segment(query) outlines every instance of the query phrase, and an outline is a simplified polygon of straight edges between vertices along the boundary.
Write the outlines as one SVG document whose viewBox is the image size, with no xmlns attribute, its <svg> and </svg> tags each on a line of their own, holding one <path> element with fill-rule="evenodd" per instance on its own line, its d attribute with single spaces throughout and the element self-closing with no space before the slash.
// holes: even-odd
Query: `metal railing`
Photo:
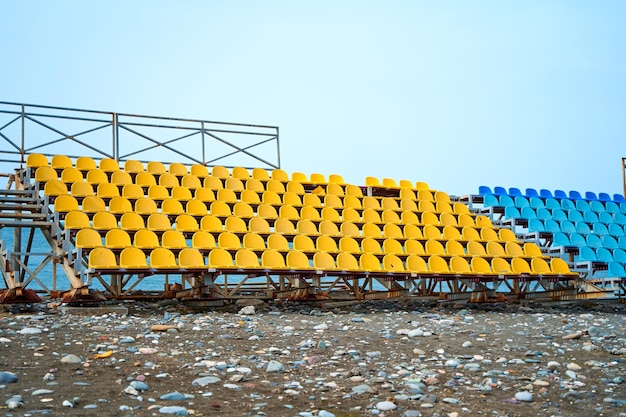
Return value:
<svg viewBox="0 0 626 417">
<path fill-rule="evenodd" d="M 49 156 L 60 154 L 75 158 L 79 156 L 88 156 L 96 158 L 111 158 L 120 161 L 134 159 L 144 162 L 155 160 L 165 163 L 177 162 L 185 164 L 222 165 L 226 167 L 241 166 L 248 168 L 260 167 L 267 169 L 280 168 L 279 129 L 275 126 L 220 122 L 192 119 L 151 116 L 80 109 L 7 102 L 0 102 L 0 164 L 13 164 L 12 169 L 24 164 L 29 153 L 39 153 Z"/>
</svg>

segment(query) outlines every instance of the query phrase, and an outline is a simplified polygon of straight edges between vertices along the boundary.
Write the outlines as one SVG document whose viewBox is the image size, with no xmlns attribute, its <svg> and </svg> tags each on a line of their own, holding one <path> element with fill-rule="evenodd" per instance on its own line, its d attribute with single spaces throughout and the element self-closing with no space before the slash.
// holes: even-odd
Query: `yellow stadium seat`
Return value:
<svg viewBox="0 0 626 417">
<path fill-rule="evenodd" d="M 497 257 L 496 257 L 491 260 L 491 269 L 494 273 L 498 274 L 509 275 L 513 273 L 512 269 L 511 271 L 511 266 L 507 260 L 503 258 Z"/>
<path fill-rule="evenodd" d="M 505 257 L 506 255 L 505 249 L 503 247 L 499 242 L 493 241 L 488 241 L 486 245 L 486 249 L 487 253 L 489 256 L 498 257 Z"/>
<path fill-rule="evenodd" d="M 295 220 L 300 219 L 300 214 L 296 208 L 290 205 L 282 205 L 279 210 L 279 217 L 283 219 Z"/>
<path fill-rule="evenodd" d="M 161 237 L 161 243 L 163 247 L 171 249 L 182 249 L 188 246 L 186 240 L 184 236 L 181 231 L 175 230 L 166 230 Z"/>
<path fill-rule="evenodd" d="M 325 195 L 323 201 L 323 206 L 326 208 L 340 208 L 344 207 L 342 199 L 339 196 L 330 194 L 329 195 Z"/>
<path fill-rule="evenodd" d="M 165 165 L 162 162 L 158 161 L 148 161 L 146 169 L 147 173 L 159 175 L 163 174 L 167 172 Z"/>
<path fill-rule="evenodd" d="M 47 157 L 45 155 L 37 153 L 32 153 L 34 154 L 28 154 L 27 158 L 26 159 L 26 167 L 31 168 L 35 169 L 44 166 L 48 166 L 49 164 Z"/>
<path fill-rule="evenodd" d="M 362 215 L 362 220 L 363 222 L 372 223 L 382 223 L 382 220 L 378 211 L 370 208 L 368 209 L 363 210 Z"/>
<path fill-rule="evenodd" d="M 257 208 L 257 216 L 261 218 L 268 219 L 274 219 L 278 217 L 278 214 L 276 210 L 273 205 L 262 203 Z"/>
<path fill-rule="evenodd" d="M 202 254 L 197 249 L 193 248 L 184 248 L 179 252 L 178 257 L 178 262 L 180 267 L 184 269 L 205 269 L 206 267 Z"/>
<path fill-rule="evenodd" d="M 552 270 L 549 264 L 545 259 L 539 257 L 531 259 L 531 269 L 532 273 L 540 275 L 555 275 Z"/>
<path fill-rule="evenodd" d="M 89 217 L 84 212 L 77 210 L 67 212 L 64 219 L 64 229 L 69 230 L 76 230 L 85 229 L 91 227 Z"/>
<path fill-rule="evenodd" d="M 161 206 L 161 212 L 168 215 L 175 216 L 186 213 L 184 208 L 182 204 L 178 199 L 173 198 L 169 198 L 162 201 Z"/>
<path fill-rule="evenodd" d="M 120 229 L 127 231 L 134 231 L 139 230 L 145 228 L 145 223 L 143 217 L 137 213 L 133 212 L 128 212 L 130 213 L 125 213 L 121 216 L 120 221 Z"/>
<path fill-rule="evenodd" d="M 255 214 L 253 209 L 248 203 L 242 202 L 238 202 L 240 203 L 236 203 L 233 207 L 233 215 L 246 219 L 254 217 Z"/>
<path fill-rule="evenodd" d="M 290 270 L 300 271 L 312 269 L 309 259 L 306 254 L 298 250 L 292 250 L 287 253 L 286 262 L 287 268 L 292 269 Z"/>
<path fill-rule="evenodd" d="M 447 240 L 445 246 L 445 251 L 446 255 L 451 256 L 465 256 L 465 249 L 463 246 L 459 241 L 455 240 Z"/>
<path fill-rule="evenodd" d="M 326 179 L 324 175 L 320 173 L 311 173 L 310 176 L 310 182 L 316 184 L 325 184 L 327 183 Z"/>
<path fill-rule="evenodd" d="M 252 171 L 252 178 L 257 179 L 261 181 L 266 182 L 270 180 L 270 177 L 268 173 L 265 169 L 261 168 L 254 168 Z"/>
<path fill-rule="evenodd" d="M 118 227 L 118 223 L 116 217 L 112 213 L 104 211 L 94 213 L 92 221 L 94 229 L 99 230 L 110 230 Z"/>
<path fill-rule="evenodd" d="M 221 189 L 217 191 L 217 200 L 220 201 L 227 203 L 235 203 L 239 201 L 234 191 L 229 189 Z"/>
<path fill-rule="evenodd" d="M 108 230 L 105 236 L 105 241 L 106 247 L 113 249 L 121 249 L 126 248 L 132 246 L 131 239 L 128 233 L 124 230 L 116 228 Z"/>
<path fill-rule="evenodd" d="M 451 204 L 447 202 L 441 201 L 437 201 L 435 205 L 435 211 L 438 213 L 447 213 L 451 214 L 453 210 Z"/>
<path fill-rule="evenodd" d="M 241 179 L 237 178 L 230 177 L 225 179 L 225 189 L 229 189 L 234 191 L 236 192 L 240 192 L 244 190 L 245 188 L 243 183 Z"/>
<path fill-rule="evenodd" d="M 383 244 L 382 249 L 384 253 L 391 254 L 400 254 L 404 253 L 403 247 L 401 243 L 397 240 L 392 238 L 388 238 L 383 241 Z"/>
<path fill-rule="evenodd" d="M 111 173 L 117 171 L 121 170 L 120 169 L 119 162 L 114 159 L 108 158 L 104 158 L 100 160 L 99 165 L 99 169 L 107 173 Z"/>
<path fill-rule="evenodd" d="M 193 191 L 194 199 L 205 203 L 212 202 L 216 200 L 215 195 L 213 191 L 207 188 L 198 188 L 194 190 Z"/>
<path fill-rule="evenodd" d="M 246 180 L 250 178 L 250 175 L 247 169 L 239 166 L 232 168 L 232 177 L 242 180 Z"/>
<path fill-rule="evenodd" d="M 487 217 L 483 215 L 477 215 L 475 219 L 475 223 L 477 227 L 482 228 L 487 227 L 492 228 L 493 226 L 491 220 Z"/>
<path fill-rule="evenodd" d="M 301 196 L 305 194 L 305 190 L 304 187 L 301 182 L 293 181 L 291 181 L 286 184 L 285 188 L 285 192 L 287 192 L 295 194 Z M 281 184 L 282 185 L 283 184 L 279 182 L 279 184 Z M 271 184 L 274 185 L 274 183 Z"/>
<path fill-rule="evenodd" d="M 291 220 L 284 218 L 280 217 L 282 218 L 277 219 L 274 224 L 274 231 L 275 233 L 292 235 L 296 233 L 296 230 L 294 225 L 291 221 Z"/>
<path fill-rule="evenodd" d="M 111 173 L 111 178 L 110 182 L 119 186 L 120 187 L 127 184 L 133 184 L 133 182 L 132 178 L 128 172 L 124 171 L 113 171 L 115 172 Z"/>
<path fill-rule="evenodd" d="M 283 203 L 280 196 L 275 192 L 271 191 L 267 191 L 262 194 L 261 202 L 265 204 L 271 204 L 269 205 L 279 206 L 283 204 Z"/>
<path fill-rule="evenodd" d="M 192 199 L 186 203 L 184 212 L 189 215 L 194 216 L 201 217 L 208 214 L 209 210 L 204 202 L 199 200 Z"/>
<path fill-rule="evenodd" d="M 54 211 L 60 213 L 67 213 L 73 211 L 78 211 L 79 207 L 77 200 L 72 196 L 65 194 L 57 196 L 54 202 Z"/>
<path fill-rule="evenodd" d="M 338 236 L 341 234 L 339 228 L 336 223 L 333 222 L 328 220 L 324 220 L 320 222 L 319 227 L 319 233 L 323 235 L 334 236 Z"/>
<path fill-rule="evenodd" d="M 160 247 L 153 249 L 150 253 L 150 267 L 156 269 L 160 270 L 165 269 L 178 269 L 178 266 L 176 258 L 173 252 L 169 249 Z"/>
<path fill-rule="evenodd" d="M 192 247 L 196 249 L 205 251 L 208 250 L 213 249 L 217 247 L 216 242 L 214 236 L 210 233 L 204 230 L 200 230 L 195 232 L 192 236 Z"/>
<path fill-rule="evenodd" d="M 235 263 L 238 268 L 243 269 L 257 269 L 261 267 L 259 261 L 259 257 L 254 251 L 247 249 L 241 249 L 236 252 L 235 259 Z"/>
<path fill-rule="evenodd" d="M 349 221 L 343 221 L 345 222 L 341 223 L 340 230 L 340 234 L 344 236 L 351 237 L 361 236 L 361 231 L 357 225 Z"/>
<path fill-rule="evenodd" d="M 356 185 L 355 185 L 350 184 L 346 185 L 345 190 L 346 196 L 354 196 L 359 198 L 363 198 L 363 193 L 362 188 Z"/>
<path fill-rule="evenodd" d="M 439 225 L 440 223 L 439 219 L 435 212 L 427 211 L 428 212 L 423 212 L 421 216 L 421 223 L 425 225 Z"/>
<path fill-rule="evenodd" d="M 158 232 L 169 230 L 171 229 L 171 225 L 170 220 L 168 216 L 162 213 L 153 213 L 148 216 L 146 223 L 147 228 L 153 231 L 160 231 Z"/>
<path fill-rule="evenodd" d="M 437 274 L 446 274 L 450 273 L 449 266 L 445 259 L 440 256 L 436 255 L 431 255 L 428 259 L 428 271 Z"/>
<path fill-rule="evenodd" d="M 223 231 L 223 226 L 222 222 L 219 217 L 212 215 L 206 215 L 201 218 L 200 224 L 200 228 L 205 231 L 212 232 L 219 232 Z"/>
<path fill-rule="evenodd" d="M 91 184 L 86 182 L 76 182 L 71 185 L 70 192 L 73 196 L 78 197 L 94 196 L 94 190 Z"/>
<path fill-rule="evenodd" d="M 195 176 L 199 178 L 205 178 L 209 176 L 210 174 L 206 166 L 205 165 L 197 164 L 193 164 L 190 169 L 190 173 Z M 183 175 L 187 175 L 186 171 Z"/>
<path fill-rule="evenodd" d="M 442 202 L 451 203 L 450 197 L 449 196 L 446 192 L 440 191 L 436 191 L 434 195 L 434 200 L 437 202 Z"/>
<path fill-rule="evenodd" d="M 194 216 L 190 214 L 181 214 L 176 217 L 175 226 L 176 230 L 186 233 L 191 233 L 195 232 L 199 230 L 199 226 L 198 222 Z"/>
<path fill-rule="evenodd" d="M 384 237 L 388 238 L 401 239 L 404 237 L 403 231 L 398 224 L 389 223 L 384 225 L 383 229 L 383 233 Z"/>
<path fill-rule="evenodd" d="M 149 172 L 139 172 L 135 177 L 135 181 L 134 179 L 135 184 L 136 184 L 142 187 L 147 188 L 153 185 L 157 185 L 157 182 L 153 174 Z"/>
<path fill-rule="evenodd" d="M 167 189 L 171 189 L 180 185 L 180 182 L 177 176 L 174 175 L 169 173 L 165 173 L 167 174 L 161 174 L 159 177 L 158 185 L 160 185 L 167 188 Z"/>
<path fill-rule="evenodd" d="M 134 211 L 142 215 L 149 215 L 158 212 L 158 208 L 156 202 L 149 198 L 145 197 L 141 197 L 136 200 L 134 204 Z"/>
<path fill-rule="evenodd" d="M 461 229 L 461 235 L 462 240 L 471 241 L 477 240 L 481 240 L 480 234 L 479 233 L 474 226 L 466 226 Z"/>
<path fill-rule="evenodd" d="M 415 201 L 410 199 L 402 199 L 400 202 L 400 209 L 403 211 L 415 212 L 418 211 L 418 207 Z"/>
<path fill-rule="evenodd" d="M 264 268 L 274 270 L 287 269 L 283 255 L 279 251 L 272 249 L 266 249 L 261 256 L 262 265 Z"/>
<path fill-rule="evenodd" d="M 360 197 L 353 196 L 349 195 L 345 195 L 343 203 L 344 203 L 344 207 L 349 208 L 351 208 L 361 210 L 362 208 L 362 201 Z"/>
<path fill-rule="evenodd" d="M 314 194 L 304 194 L 302 201 L 303 206 L 309 206 L 318 208 L 323 207 L 322 201 L 318 195 Z"/>
<path fill-rule="evenodd" d="M 114 253 L 110 249 L 101 247 L 102 248 L 95 248 L 89 252 L 88 265 L 89 269 L 118 269 L 117 261 Z"/>
<path fill-rule="evenodd" d="M 134 184 L 126 184 L 122 187 L 122 191 L 121 195 L 131 201 L 140 199 L 144 197 L 144 193 L 143 189 L 140 185 Z"/>
<path fill-rule="evenodd" d="M 415 185 L 415 189 L 420 190 L 430 190 L 430 189 L 429 185 L 425 182 L 419 181 L 417 181 Z"/>
<path fill-rule="evenodd" d="M 324 207 L 321 211 L 321 219 L 339 223 L 340 221 L 341 223 L 341 217 L 336 209 L 331 207 Z"/>
<path fill-rule="evenodd" d="M 386 197 L 381 200 L 381 209 L 386 210 L 392 210 L 396 211 L 400 210 L 400 208 L 396 199 L 394 198 L 393 198 Z"/>
<path fill-rule="evenodd" d="M 522 257 L 524 256 L 524 252 L 522 247 L 516 242 L 509 241 L 505 243 L 505 252 L 507 256 L 512 257 Z"/>
<path fill-rule="evenodd" d="M 281 182 L 276 180 L 269 180 L 266 184 L 266 191 L 272 192 L 278 194 L 284 194 L 286 191 L 284 183 Z"/>
<path fill-rule="evenodd" d="M 248 230 L 247 225 L 243 219 L 239 217 L 235 216 L 230 216 L 225 219 L 225 230 L 235 233 L 240 234 L 246 233 Z"/>
<path fill-rule="evenodd" d="M 144 172 L 144 167 L 142 163 L 140 161 L 136 160 L 128 160 L 124 162 L 124 171 L 128 172 L 129 173 L 135 173 Z"/>
<path fill-rule="evenodd" d="M 345 193 L 343 186 L 339 183 L 337 183 L 332 181 L 327 184 L 325 192 L 326 195 L 334 195 L 340 197 L 344 197 Z M 332 178 L 332 173 L 331 176 Z"/>
<path fill-rule="evenodd" d="M 377 198 L 369 196 L 367 196 L 362 198 L 361 202 L 364 209 L 372 209 L 380 211 L 381 209 L 380 205 L 380 201 Z"/>
<path fill-rule="evenodd" d="M 498 232 L 499 239 L 502 241 L 509 242 L 516 242 L 517 238 L 514 232 L 510 229 L 505 228 L 501 228 Z"/>
<path fill-rule="evenodd" d="M 331 183 L 342 185 L 346 185 L 345 184 L 344 178 L 341 175 L 337 174 L 329 174 L 328 182 Z"/>
<path fill-rule="evenodd" d="M 577 276 L 578 274 L 571 272 L 567 262 L 560 258 L 551 258 L 550 262 L 550 266 L 553 273 L 560 275 L 564 275 Z"/>
<path fill-rule="evenodd" d="M 315 270 L 324 271 L 333 271 L 338 269 L 335 263 L 335 259 L 327 252 L 316 252 L 313 256 L 313 262 Z"/>
<path fill-rule="evenodd" d="M 454 203 L 453 204 L 453 213 L 457 214 L 458 215 L 465 214 L 470 215 L 470 213 L 469 209 L 467 205 L 460 202 L 456 202 Z"/>
<path fill-rule="evenodd" d="M 362 232 L 363 236 L 367 237 L 371 237 L 379 239 L 383 237 L 383 234 L 380 228 L 377 224 L 373 223 L 366 223 L 363 225 Z"/>
<path fill-rule="evenodd" d="M 93 169 L 86 172 L 86 181 L 92 185 L 97 186 L 101 184 L 108 184 L 109 180 L 107 174 L 103 171 L 99 169 Z"/>
<path fill-rule="evenodd" d="M 428 255 L 437 255 L 441 256 L 445 255 L 445 249 L 443 245 L 439 240 L 433 239 L 428 239 L 426 242 L 425 246 L 425 250 Z"/>
<path fill-rule="evenodd" d="M 215 177 L 224 179 L 230 177 L 230 173 L 226 167 L 217 165 L 218 166 L 213 166 L 211 170 L 211 175 Z"/>
<path fill-rule="evenodd" d="M 68 167 L 63 169 L 60 177 L 61 181 L 67 184 L 71 184 L 75 182 L 80 182 L 84 181 L 82 172 L 77 169 L 72 167 Z"/>
<path fill-rule="evenodd" d="M 93 229 L 87 228 L 78 231 L 76 235 L 75 248 L 87 248 L 91 249 L 103 246 L 101 236 L 99 232 Z"/>
<path fill-rule="evenodd" d="M 430 190 L 418 190 L 417 195 L 417 199 L 423 201 L 435 202 L 434 196 Z"/>
<path fill-rule="evenodd" d="M 208 265 L 210 268 L 229 269 L 234 268 L 234 264 L 233 259 L 229 252 L 224 249 L 220 248 L 215 248 L 210 251 L 208 258 Z"/>
<path fill-rule="evenodd" d="M 282 235 L 275 233 L 268 236 L 267 243 L 267 248 L 285 252 L 290 250 L 289 243 L 286 238 Z"/>
<path fill-rule="evenodd" d="M 308 178 L 307 178 L 306 174 L 305 174 L 301 172 L 293 172 L 291 176 L 291 181 L 294 182 L 308 182 Z"/>
<path fill-rule="evenodd" d="M 482 240 L 487 241 L 500 241 L 499 237 L 497 233 L 493 228 L 489 227 L 482 227 L 480 230 L 480 235 Z"/>
<path fill-rule="evenodd" d="M 420 241 L 413 239 L 406 239 L 404 247 L 405 253 L 413 255 L 426 255 L 426 251 L 425 251 L 424 247 Z"/>
<path fill-rule="evenodd" d="M 382 186 L 388 188 L 392 189 L 395 188 L 399 188 L 394 178 L 383 178 L 382 181 Z"/>
<path fill-rule="evenodd" d="M 218 247 L 231 250 L 236 250 L 241 248 L 241 241 L 239 237 L 235 233 L 227 231 L 224 231 L 219 234 L 217 242 Z"/>
<path fill-rule="evenodd" d="M 445 226 L 458 226 L 457 219 L 452 213 L 443 212 L 445 213 L 440 214 L 439 219 L 439 224 Z"/>
<path fill-rule="evenodd" d="M 186 166 L 181 163 L 171 163 L 167 172 L 178 177 L 182 177 L 188 173 Z M 208 173 L 205 166 L 203 171 L 196 168 L 195 172 L 190 173 L 200 178 L 204 178 Z"/>
<path fill-rule="evenodd" d="M 439 228 L 437 226 L 431 225 L 427 225 L 423 227 L 422 232 L 424 238 L 427 239 L 441 239 L 442 235 Z"/>
<path fill-rule="evenodd" d="M 360 223 L 361 221 L 361 217 L 359 213 L 359 212 L 352 208 L 344 208 L 341 213 L 341 221 L 346 222 L 353 222 Z"/>
<path fill-rule="evenodd" d="M 377 240 L 370 237 L 365 237 L 361 242 L 361 251 L 364 253 L 373 253 L 378 254 L 383 253 L 380 243 Z"/>
<path fill-rule="evenodd" d="M 149 229 L 141 229 L 134 233 L 133 243 L 136 248 L 145 249 L 151 249 L 155 248 L 160 247 L 160 243 L 158 237 L 154 231 Z"/>
<path fill-rule="evenodd" d="M 453 256 L 450 260 L 450 269 L 453 273 L 465 275 L 473 273 L 469 263 L 464 257 L 458 256 Z"/>
<path fill-rule="evenodd" d="M 381 220 L 383 223 L 392 224 L 397 224 L 401 223 L 401 219 L 397 212 L 393 210 L 387 209 L 385 209 L 382 213 Z"/>
<path fill-rule="evenodd" d="M 295 250 L 306 252 L 315 252 L 315 245 L 313 241 L 309 236 L 305 235 L 296 235 L 293 240 L 293 246 Z"/>
<path fill-rule="evenodd" d="M 408 225 L 409 224 L 416 225 L 421 223 L 416 213 L 412 211 L 402 211 L 400 220 L 402 224 Z"/>
<path fill-rule="evenodd" d="M 467 254 L 474 257 L 483 257 L 487 256 L 487 254 L 484 246 L 479 242 L 475 240 L 473 240 L 468 242 L 466 247 L 467 249 Z"/>
<path fill-rule="evenodd" d="M 338 252 L 338 248 L 337 243 L 333 237 L 327 236 L 319 236 L 315 242 L 315 248 L 317 251 L 328 252 Z M 300 236 L 306 239 L 309 236 L 302 235 L 298 235 L 294 240 Z"/>
<path fill-rule="evenodd" d="M 71 160 L 68 156 L 64 155 L 54 155 L 51 160 L 50 166 L 55 169 L 58 170 L 62 170 L 66 168 L 70 168 L 74 166 Z"/>
<path fill-rule="evenodd" d="M 262 251 L 266 249 L 265 239 L 260 235 L 254 232 L 250 232 L 245 234 L 243 238 L 243 247 L 255 251 Z"/>
<path fill-rule="evenodd" d="M 359 269 L 369 272 L 380 272 L 382 269 L 380 260 L 376 256 L 371 253 L 362 253 L 359 258 Z"/>
<path fill-rule="evenodd" d="M 201 180 L 196 176 L 191 174 L 187 174 L 181 177 L 180 185 L 189 188 L 190 190 L 194 190 L 203 186 Z"/>
<path fill-rule="evenodd" d="M 543 258 L 545 256 L 542 252 L 539 246 L 538 246 L 534 243 L 530 242 L 526 242 L 523 246 L 524 256 L 529 257 Z"/>
<path fill-rule="evenodd" d="M 531 274 L 532 270 L 530 266 L 526 260 L 522 258 L 516 257 L 511 260 L 511 266 L 512 272 L 519 274 Z"/>
<path fill-rule="evenodd" d="M 321 220 L 321 216 L 318 210 L 315 208 L 311 206 L 305 206 L 301 208 L 300 213 L 300 217 L 303 219 L 308 219 L 316 222 Z"/>
<path fill-rule="evenodd" d="M 55 197 L 63 195 L 68 195 L 69 191 L 65 183 L 58 180 L 53 179 L 46 182 L 43 189 L 45 196 Z M 40 170 L 41 168 L 37 169 Z"/>
<path fill-rule="evenodd" d="M 212 202 L 210 206 L 210 214 L 220 217 L 227 217 L 232 215 L 232 212 L 230 207 L 227 203 L 223 201 L 218 200 L 213 202 Z"/>
<path fill-rule="evenodd" d="M 470 265 L 472 273 L 476 274 L 487 275 L 492 274 L 491 267 L 489 263 L 484 257 L 474 256 L 471 260 Z"/>
<path fill-rule="evenodd" d="M 353 237 L 347 236 L 343 236 L 339 241 L 339 250 L 343 252 L 356 253 L 362 252 L 359 244 L 357 240 L 356 241 Z"/>
<path fill-rule="evenodd" d="M 365 183 L 367 187 L 380 187 L 381 185 L 379 179 L 376 177 L 370 176 L 366 176 Z"/>
<path fill-rule="evenodd" d="M 466 227 L 464 226 L 474 227 L 475 223 L 474 219 L 471 215 L 467 214 L 459 214 L 457 218 L 459 227 Z"/>
<path fill-rule="evenodd" d="M 320 233 L 319 232 L 315 224 L 310 220 L 306 219 L 302 219 L 297 222 L 296 227 L 297 233 L 309 235 L 317 235 Z"/>
<path fill-rule="evenodd" d="M 257 199 L 259 194 L 261 194 L 265 191 L 265 187 L 262 182 L 256 179 L 252 178 L 245 181 L 245 190 L 248 191 L 253 192 L 257 195 Z"/>
<path fill-rule="evenodd" d="M 426 261 L 421 256 L 417 255 L 409 255 L 406 260 L 406 268 L 408 272 L 416 274 L 424 274 L 428 272 L 428 267 Z"/>
<path fill-rule="evenodd" d="M 356 258 L 352 253 L 345 252 L 341 252 L 337 255 L 336 262 L 338 268 L 344 271 L 355 272 L 359 272 L 364 271 L 360 267 L 358 262 Z"/>
<path fill-rule="evenodd" d="M 437 209 L 436 208 L 432 201 L 423 200 L 419 200 L 418 203 L 418 211 L 423 212 L 433 212 Z"/>
<path fill-rule="evenodd" d="M 442 235 L 443 239 L 450 240 L 461 240 L 462 236 L 461 232 L 457 227 L 449 225 L 450 226 L 444 226 Z"/>
<path fill-rule="evenodd" d="M 401 273 L 405 273 L 406 271 L 405 267 L 401 259 L 396 255 L 392 254 L 388 254 L 383 257 L 382 263 L 383 263 L 383 271 L 390 272 L 396 274 Z"/>
<path fill-rule="evenodd" d="M 182 202 L 189 201 L 193 199 L 193 196 L 190 189 L 181 185 L 180 186 L 172 188 L 172 198 Z M 199 189 L 205 189 L 203 188 L 196 188 Z"/>
<path fill-rule="evenodd" d="M 423 235 L 422 230 L 417 225 L 413 224 L 406 224 L 403 228 L 403 236 L 407 239 L 423 239 Z"/>
</svg>

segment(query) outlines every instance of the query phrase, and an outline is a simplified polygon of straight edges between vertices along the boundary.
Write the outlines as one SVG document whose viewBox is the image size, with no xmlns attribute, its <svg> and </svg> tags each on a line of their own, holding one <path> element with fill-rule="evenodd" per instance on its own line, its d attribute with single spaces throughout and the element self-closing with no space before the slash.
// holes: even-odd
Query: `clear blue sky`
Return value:
<svg viewBox="0 0 626 417">
<path fill-rule="evenodd" d="M 617 193 L 622 191 L 621 157 L 626 156 L 626 2 L 620 1 L 235 1 L 24 1 L 4 1 L 0 6 L 1 100 L 132 113 L 275 125 L 280 126 L 282 168 L 288 171 L 339 173 L 349 182 L 363 184 L 367 175 L 428 182 L 431 187 L 459 195 L 477 192 L 479 184 Z"/>
</svg>

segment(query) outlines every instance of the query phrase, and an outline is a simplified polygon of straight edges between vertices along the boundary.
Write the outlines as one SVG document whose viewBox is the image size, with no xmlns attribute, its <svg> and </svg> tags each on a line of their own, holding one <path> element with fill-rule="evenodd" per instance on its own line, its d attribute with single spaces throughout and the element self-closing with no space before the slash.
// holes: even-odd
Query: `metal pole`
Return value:
<svg viewBox="0 0 626 417">
<path fill-rule="evenodd" d="M 279 127 L 276 127 L 276 134 L 277 152 L 277 162 L 278 168 L 281 168 L 280 156 L 280 152 L 279 135 Z"/>
<path fill-rule="evenodd" d="M 117 113 L 112 113 L 112 128 L 113 126 L 112 133 L 112 145 L 113 159 L 119 162 L 119 120 Z"/>
<path fill-rule="evenodd" d="M 205 154 L 205 132 L 204 121 L 201 121 L 201 146 L 202 158 L 201 160 L 204 165 L 206 161 Z"/>
<path fill-rule="evenodd" d="M 25 109 L 23 104 L 21 107 L 21 145 L 20 149 L 21 157 L 21 164 L 25 164 Z"/>
</svg>

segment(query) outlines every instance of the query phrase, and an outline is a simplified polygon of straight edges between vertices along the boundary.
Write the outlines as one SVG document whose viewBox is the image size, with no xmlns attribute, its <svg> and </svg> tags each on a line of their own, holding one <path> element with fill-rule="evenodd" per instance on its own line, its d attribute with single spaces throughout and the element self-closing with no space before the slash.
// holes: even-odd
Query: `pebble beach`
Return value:
<svg viewBox="0 0 626 417">
<path fill-rule="evenodd" d="M 550 307 L 513 304 L 440 306 L 398 302 L 370 302 L 334 309 L 298 303 L 242 305 L 210 310 L 191 310 L 173 299 L 160 302 L 121 302 L 98 308 L 69 307 L 56 303 L 28 307 L 4 306 L 0 314 L 0 414 L 8 416 L 163 416 L 292 416 L 296 417 L 387 416 L 419 417 L 506 416 L 626 416 L 626 319 L 624 304 Z"/>
</svg>

